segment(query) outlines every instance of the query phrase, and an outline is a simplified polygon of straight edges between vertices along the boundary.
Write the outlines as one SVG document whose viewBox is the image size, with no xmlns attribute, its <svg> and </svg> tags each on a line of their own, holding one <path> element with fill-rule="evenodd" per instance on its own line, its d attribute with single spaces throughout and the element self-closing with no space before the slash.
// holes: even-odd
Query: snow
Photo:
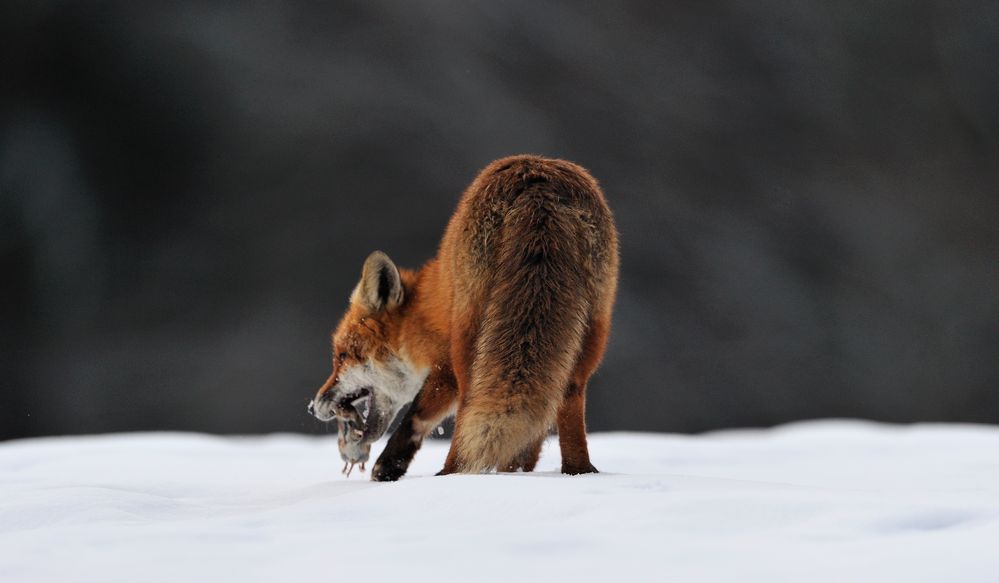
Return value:
<svg viewBox="0 0 999 583">
<path fill-rule="evenodd" d="M 547 442 L 538 473 L 434 477 L 446 454 L 446 441 L 429 441 L 418 455 L 408 477 L 397 483 L 371 483 L 364 474 L 344 479 L 334 438 L 285 435 L 240 438 L 161 433 L 22 440 L 0 444 L 0 581 L 406 581 L 614 581 L 996 581 L 999 573 L 999 428 L 969 425 L 890 426 L 851 421 L 799 423 L 770 430 L 729 431 L 698 436 L 623 433 L 591 435 L 591 456 L 601 475 L 560 476 L 557 441 Z"/>
</svg>

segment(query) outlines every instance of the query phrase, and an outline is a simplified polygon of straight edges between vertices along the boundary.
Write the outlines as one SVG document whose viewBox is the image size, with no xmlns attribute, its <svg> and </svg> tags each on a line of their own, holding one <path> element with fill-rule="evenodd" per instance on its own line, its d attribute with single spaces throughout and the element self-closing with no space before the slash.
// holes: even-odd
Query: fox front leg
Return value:
<svg viewBox="0 0 999 583">
<path fill-rule="evenodd" d="M 457 396 L 457 383 L 449 365 L 440 365 L 434 367 L 404 418 L 372 468 L 371 479 L 375 481 L 396 481 L 405 474 L 414 456 L 420 448 L 425 437 L 449 415 L 453 412 Z"/>
</svg>

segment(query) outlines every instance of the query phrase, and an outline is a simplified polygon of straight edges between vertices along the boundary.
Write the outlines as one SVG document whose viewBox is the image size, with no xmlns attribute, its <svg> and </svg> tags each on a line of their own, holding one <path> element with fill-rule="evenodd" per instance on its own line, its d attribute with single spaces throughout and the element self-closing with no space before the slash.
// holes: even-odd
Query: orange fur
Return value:
<svg viewBox="0 0 999 583">
<path fill-rule="evenodd" d="M 431 370 L 405 419 L 373 470 L 373 479 L 397 479 L 404 471 L 423 437 L 444 417 L 457 408 L 454 440 L 442 473 L 534 469 L 545 433 L 557 423 L 565 473 L 596 471 L 590 463 L 585 436 L 585 388 L 602 357 L 608 336 L 618 272 L 617 236 L 610 211 L 596 181 L 581 167 L 565 161 L 518 155 L 492 162 L 469 186 L 447 228 L 437 256 L 417 271 L 399 270 L 384 255 L 370 257 L 350 308 L 334 334 L 334 353 L 342 357 L 317 399 L 337 385 L 338 368 L 365 359 L 382 360 L 395 353 L 414 368 Z M 393 287 L 393 273 L 398 273 L 399 287 Z"/>
</svg>

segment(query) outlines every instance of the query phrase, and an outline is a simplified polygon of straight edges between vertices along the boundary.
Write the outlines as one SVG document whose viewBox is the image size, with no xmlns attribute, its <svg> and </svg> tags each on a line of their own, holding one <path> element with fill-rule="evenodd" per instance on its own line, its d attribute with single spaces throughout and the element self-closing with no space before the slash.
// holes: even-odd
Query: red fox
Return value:
<svg viewBox="0 0 999 583">
<path fill-rule="evenodd" d="M 376 251 L 367 258 L 347 311 L 332 336 L 332 372 L 308 407 L 322 421 L 337 420 L 341 455 L 345 472 L 368 460 L 370 444 L 383 435 L 392 420 L 409 401 L 413 404 L 372 469 L 372 480 L 393 481 L 403 476 L 425 436 L 447 417 L 457 413 L 451 446 L 441 473 L 534 470 L 547 432 L 557 425 L 564 474 L 597 472 L 589 458 L 585 428 L 585 394 L 587 382 L 602 358 L 607 341 L 618 278 L 618 242 L 613 218 L 600 187 L 585 169 L 568 161 L 521 155 L 497 160 L 486 167 L 467 188 L 446 230 L 436 258 L 415 271 L 399 269 L 386 254 Z"/>
</svg>

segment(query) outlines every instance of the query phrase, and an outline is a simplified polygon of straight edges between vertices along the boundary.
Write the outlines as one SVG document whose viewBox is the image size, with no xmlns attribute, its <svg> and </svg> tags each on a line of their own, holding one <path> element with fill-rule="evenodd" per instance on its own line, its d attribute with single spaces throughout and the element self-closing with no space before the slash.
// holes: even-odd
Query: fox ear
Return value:
<svg viewBox="0 0 999 583">
<path fill-rule="evenodd" d="M 375 251 L 369 255 L 364 264 L 361 277 L 351 296 L 351 303 L 363 306 L 371 313 L 375 313 L 385 309 L 392 310 L 403 302 L 403 289 L 400 274 L 394 262 L 384 253 L 380 251 Z"/>
</svg>

